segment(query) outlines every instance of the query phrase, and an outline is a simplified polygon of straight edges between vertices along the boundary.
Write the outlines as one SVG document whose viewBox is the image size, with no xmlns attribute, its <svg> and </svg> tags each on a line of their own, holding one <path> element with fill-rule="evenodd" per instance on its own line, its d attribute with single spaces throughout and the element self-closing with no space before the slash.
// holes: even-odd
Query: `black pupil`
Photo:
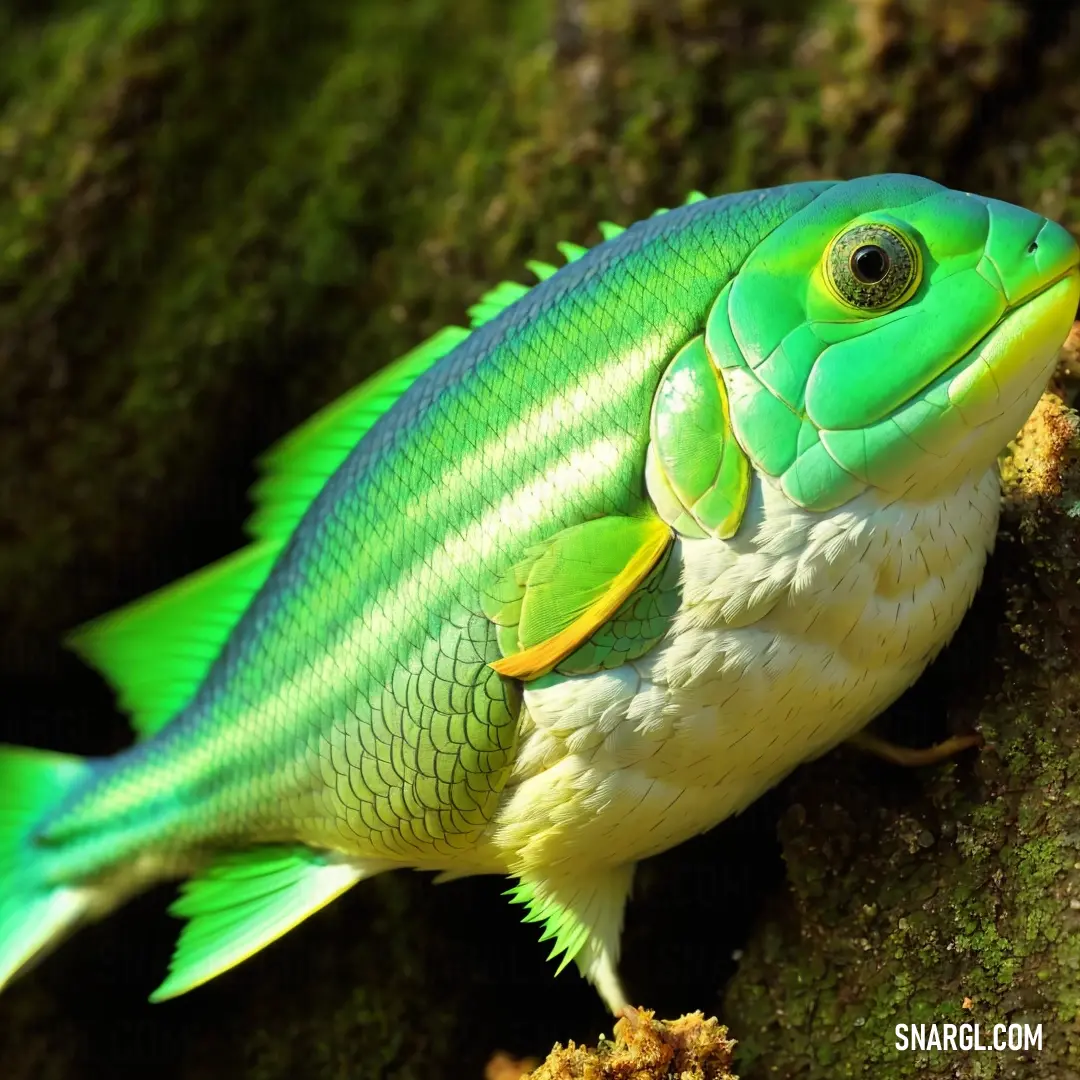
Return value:
<svg viewBox="0 0 1080 1080">
<path fill-rule="evenodd" d="M 868 284 L 875 284 L 881 281 L 886 275 L 889 269 L 890 263 L 888 255 L 881 247 L 874 245 L 865 245 L 858 248 L 851 256 L 851 267 L 856 277 L 862 282 Z"/>
</svg>

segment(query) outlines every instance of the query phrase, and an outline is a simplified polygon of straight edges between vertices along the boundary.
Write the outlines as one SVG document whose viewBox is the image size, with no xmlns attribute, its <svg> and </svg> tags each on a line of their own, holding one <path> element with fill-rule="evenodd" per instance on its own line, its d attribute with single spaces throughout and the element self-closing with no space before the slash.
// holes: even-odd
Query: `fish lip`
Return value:
<svg viewBox="0 0 1080 1080">
<path fill-rule="evenodd" d="M 1006 307 L 1002 314 L 987 331 L 973 346 L 954 361 L 943 374 L 944 375 L 969 359 L 1016 313 L 1058 284 L 1072 276 L 1080 276 L 1080 261 L 1076 261 L 1066 270 L 1017 302 Z"/>
<path fill-rule="evenodd" d="M 1071 276 L 1080 274 L 1080 253 L 1078 253 L 1073 262 L 1068 268 L 1052 279 L 1044 283 L 1039 287 L 1026 295 L 1018 301 L 1007 306 L 1005 311 L 994 327 L 998 326 L 1007 317 L 1037 298 L 1057 284 Z"/>
<path fill-rule="evenodd" d="M 992 344 L 993 339 L 1014 316 L 1055 287 L 1070 279 L 1080 278 L 1080 262 L 1045 283 L 1036 291 L 1006 310 L 984 335 L 906 403 L 890 413 L 889 418 L 894 418 L 917 399 L 924 401 L 936 389 L 947 387 Z M 1058 350 L 1056 348 L 1039 371 L 1031 370 L 1031 377 L 1022 388 L 1016 389 L 1013 380 L 999 382 L 999 373 L 991 369 L 989 373 L 995 382 L 1000 394 L 1006 384 L 1012 388 L 1011 401 L 1006 402 L 1005 408 L 1011 408 L 1041 377 L 1044 385 L 1053 368 Z M 954 452 L 953 448 L 935 449 L 919 436 L 919 432 L 905 429 L 905 433 L 924 453 L 939 459 L 947 457 Z M 971 432 L 994 422 L 998 416 L 988 416 L 971 425 L 965 417 L 965 424 Z M 1035 365 L 1025 364 L 1025 369 L 1031 369 Z"/>
<path fill-rule="evenodd" d="M 1036 300 L 1057 285 L 1071 277 L 1080 277 L 1080 260 L 1064 271 L 1045 283 L 1039 288 L 1006 309 L 985 333 L 968 349 L 958 356 L 936 377 L 923 386 L 911 399 L 923 398 L 940 383 L 949 381 L 957 375 L 965 365 L 971 362 L 976 355 L 980 353 L 997 332 L 1014 316 L 1026 306 Z M 906 401 L 887 415 L 891 417 L 906 406 Z"/>
</svg>

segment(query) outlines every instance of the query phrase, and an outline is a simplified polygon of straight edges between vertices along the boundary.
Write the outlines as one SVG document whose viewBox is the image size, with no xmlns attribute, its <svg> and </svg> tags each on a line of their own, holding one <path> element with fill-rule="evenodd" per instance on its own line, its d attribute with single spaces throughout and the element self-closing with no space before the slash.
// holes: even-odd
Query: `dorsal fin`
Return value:
<svg viewBox="0 0 1080 1080">
<path fill-rule="evenodd" d="M 455 326 L 448 326 L 320 411 L 269 449 L 258 461 L 263 475 L 250 492 L 257 508 L 246 524 L 247 531 L 254 539 L 286 540 L 327 480 L 383 413 L 387 412 L 416 379 L 468 337 L 469 330 Z"/>
<path fill-rule="evenodd" d="M 469 330 L 449 326 L 325 408 L 274 446 L 259 462 L 265 473 L 253 490 L 256 509 L 246 526 L 255 543 L 134 603 L 74 630 L 66 644 L 107 678 L 118 692 L 118 705 L 129 713 L 134 730 L 143 737 L 155 733 L 191 699 L 248 605 L 265 582 L 282 548 L 314 497 L 360 439 L 420 375 L 467 337 Z"/>
<path fill-rule="evenodd" d="M 487 323 L 529 292 L 531 287 L 515 282 L 505 281 L 500 283 L 483 295 L 478 302 L 468 309 L 471 320 L 470 326 L 474 329 Z M 524 265 L 540 281 L 545 280 L 557 272 L 557 267 L 549 263 L 531 260 Z M 567 264 L 574 262 L 587 252 L 588 248 L 567 242 L 558 242 L 556 247 L 566 260 Z M 604 231 L 604 225 L 609 223 L 601 223 L 600 230 L 604 240 L 610 238 Z"/>
<path fill-rule="evenodd" d="M 579 259 L 588 252 L 588 248 L 568 242 L 560 242 L 555 245 L 560 252 L 565 256 L 567 263 L 571 263 Z"/>
<path fill-rule="evenodd" d="M 74 630 L 66 643 L 107 678 L 117 691 L 119 705 L 130 714 L 135 731 L 144 737 L 158 731 L 191 699 L 248 605 L 267 579 L 282 548 L 323 486 L 380 416 L 387 412 L 415 380 L 467 338 L 472 330 L 450 325 L 329 405 L 274 445 L 258 462 L 262 475 L 251 491 L 256 508 L 245 526 L 254 543 L 242 550 L 143 599 Z M 529 286 L 505 281 L 484 295 L 469 311 L 472 329 L 482 325 L 528 293 Z M 558 271 L 553 264 L 533 260 L 526 267 L 542 282 Z M 587 248 L 562 242 L 556 246 L 569 263 L 581 257 Z M 605 241 L 625 230 L 605 222 L 599 228 Z"/>
<path fill-rule="evenodd" d="M 319 412 L 279 442 L 259 462 L 265 474 L 252 489 L 257 508 L 245 526 L 255 543 L 165 588 L 76 629 L 67 639 L 67 645 L 104 675 L 117 691 L 119 706 L 129 713 L 134 730 L 142 737 L 154 734 L 191 699 L 248 605 L 265 582 L 282 548 L 315 496 L 361 438 L 420 375 L 467 337 L 469 330 L 449 326 Z"/>
</svg>

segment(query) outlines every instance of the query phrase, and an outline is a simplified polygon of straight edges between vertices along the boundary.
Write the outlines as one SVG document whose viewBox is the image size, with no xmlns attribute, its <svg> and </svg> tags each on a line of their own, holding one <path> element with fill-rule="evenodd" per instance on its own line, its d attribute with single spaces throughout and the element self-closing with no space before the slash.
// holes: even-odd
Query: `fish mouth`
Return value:
<svg viewBox="0 0 1080 1080">
<path fill-rule="evenodd" d="M 1040 393 L 1051 373 L 1059 350 L 1069 333 L 1080 303 L 1080 267 L 1074 264 L 1008 309 L 980 341 L 946 372 L 944 379 L 947 385 L 948 405 L 960 413 L 968 427 L 980 426 L 1007 414 L 1037 386 Z"/>
</svg>

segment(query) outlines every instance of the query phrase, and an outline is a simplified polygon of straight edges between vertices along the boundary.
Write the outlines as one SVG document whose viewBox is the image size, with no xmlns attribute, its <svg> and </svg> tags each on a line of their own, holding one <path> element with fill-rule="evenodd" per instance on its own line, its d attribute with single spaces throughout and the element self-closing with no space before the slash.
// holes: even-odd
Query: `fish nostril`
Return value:
<svg viewBox="0 0 1080 1080">
<path fill-rule="evenodd" d="M 1027 254 L 1033 254 L 1037 250 L 1038 246 L 1038 242 L 1034 240 L 1027 246 Z"/>
</svg>

